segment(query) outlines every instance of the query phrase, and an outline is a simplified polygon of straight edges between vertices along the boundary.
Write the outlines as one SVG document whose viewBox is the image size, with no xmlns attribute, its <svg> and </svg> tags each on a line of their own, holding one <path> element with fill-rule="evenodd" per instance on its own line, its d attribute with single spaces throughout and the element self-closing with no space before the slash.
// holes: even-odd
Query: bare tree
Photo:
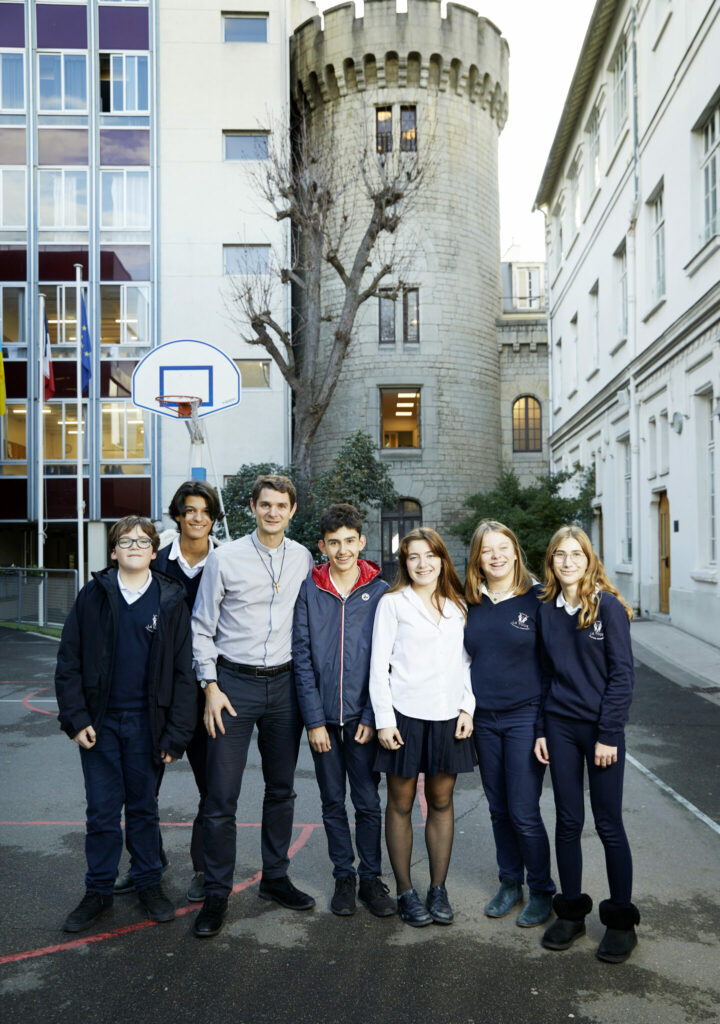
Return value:
<svg viewBox="0 0 720 1024">
<path fill-rule="evenodd" d="M 311 478 L 311 444 L 334 393 L 361 305 L 380 292 L 394 299 L 402 286 L 402 273 L 408 258 L 408 239 L 399 247 L 397 231 L 428 177 L 430 164 L 427 145 L 421 160 L 416 152 L 377 153 L 373 141 L 361 136 L 356 151 L 349 154 L 335 145 L 332 127 L 325 123 L 320 132 L 301 114 L 286 140 L 273 133 L 269 155 L 255 181 L 260 196 L 269 204 L 270 214 L 278 221 L 290 221 L 292 243 L 286 259 L 275 254 L 269 274 L 246 273 L 234 278 L 230 289 L 238 320 L 251 328 L 252 334 L 243 333 L 247 343 L 262 346 L 276 363 L 293 393 L 293 435 L 292 462 L 306 480 Z M 293 304 L 292 330 L 286 330 L 270 310 L 277 307 L 279 284 L 292 284 Z"/>
</svg>

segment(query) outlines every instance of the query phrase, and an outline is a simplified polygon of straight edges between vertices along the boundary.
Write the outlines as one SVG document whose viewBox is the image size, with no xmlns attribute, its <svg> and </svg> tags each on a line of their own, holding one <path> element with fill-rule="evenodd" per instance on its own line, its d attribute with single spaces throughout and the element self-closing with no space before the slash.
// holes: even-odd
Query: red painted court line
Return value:
<svg viewBox="0 0 720 1024">
<path fill-rule="evenodd" d="M 102 941 L 137 932 L 150 927 L 156 927 L 156 922 L 144 920 L 117 929 L 32 950 L 0 956 L 0 965 L 35 958 L 85 946 Z M 303 825 L 300 834 L 290 847 L 287 854 L 290 859 L 304 846 L 317 826 Z M 262 872 L 259 871 L 233 887 L 232 892 L 237 893 L 249 888 L 260 880 Z M 201 903 L 185 905 L 177 910 L 176 917 L 184 916 L 189 913 L 200 910 Z"/>
<path fill-rule="evenodd" d="M 57 712 L 45 710 L 35 706 L 30 703 L 33 698 L 50 689 L 50 685 L 49 685 L 38 688 L 29 694 L 22 700 L 22 704 L 29 710 L 35 711 L 42 714 L 57 717 Z"/>
<path fill-rule="evenodd" d="M 25 821 L 7 821 L 0 821 L 0 826 L 69 826 L 84 827 L 86 823 L 84 820 L 80 821 L 47 820 Z M 164 829 L 169 828 L 192 828 L 193 822 L 160 822 L 160 827 Z M 294 828 L 308 828 L 312 829 L 322 827 L 322 823 L 304 823 L 294 822 Z M 242 823 L 236 822 L 236 828 L 260 828 L 262 823 Z M 120 822 L 123 826 L 125 822 Z"/>
</svg>

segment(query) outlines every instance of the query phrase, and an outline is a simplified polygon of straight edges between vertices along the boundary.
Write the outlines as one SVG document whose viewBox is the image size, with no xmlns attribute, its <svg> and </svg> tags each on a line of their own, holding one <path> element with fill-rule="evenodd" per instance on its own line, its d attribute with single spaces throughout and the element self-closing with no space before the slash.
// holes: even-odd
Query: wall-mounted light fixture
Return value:
<svg viewBox="0 0 720 1024">
<path fill-rule="evenodd" d="M 684 422 L 684 418 L 683 414 L 679 412 L 675 412 L 672 417 L 671 424 L 673 430 L 679 435 L 682 433 Z"/>
</svg>

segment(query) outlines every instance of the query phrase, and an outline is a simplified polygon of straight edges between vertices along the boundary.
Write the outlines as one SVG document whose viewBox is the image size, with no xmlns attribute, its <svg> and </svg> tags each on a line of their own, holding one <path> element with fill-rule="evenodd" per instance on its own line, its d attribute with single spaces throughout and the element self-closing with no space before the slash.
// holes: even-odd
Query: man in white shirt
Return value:
<svg viewBox="0 0 720 1024">
<path fill-rule="evenodd" d="M 197 677 L 205 693 L 205 724 L 208 733 L 207 794 L 204 819 L 205 903 L 193 927 L 196 937 L 210 937 L 220 932 L 232 888 L 236 849 L 236 807 L 252 733 L 256 724 L 265 786 L 261 838 L 263 869 L 258 895 L 294 910 L 312 909 L 315 899 L 294 887 L 287 876 L 295 795 L 293 784 L 302 726 L 292 672 L 291 639 L 293 611 L 300 587 L 314 565 L 309 551 L 284 535 L 296 509 L 296 490 L 288 478 L 269 474 L 255 481 L 250 504 L 258 526 L 253 533 L 210 552 L 202 577 L 192 619 L 193 649 Z"/>
</svg>

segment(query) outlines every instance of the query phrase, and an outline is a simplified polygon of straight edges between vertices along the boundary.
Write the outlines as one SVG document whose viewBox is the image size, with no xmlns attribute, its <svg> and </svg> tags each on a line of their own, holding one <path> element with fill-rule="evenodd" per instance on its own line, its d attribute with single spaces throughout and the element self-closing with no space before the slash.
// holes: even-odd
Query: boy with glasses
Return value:
<svg viewBox="0 0 720 1024">
<path fill-rule="evenodd" d="M 183 586 L 187 605 L 191 614 L 208 556 L 217 543 L 212 535 L 214 524 L 222 518 L 219 498 L 214 488 L 204 480 L 189 480 L 180 485 L 170 502 L 169 515 L 176 523 L 178 532 L 173 540 L 159 550 L 155 562 L 154 569 L 171 577 Z M 193 874 L 186 897 L 193 902 L 202 902 L 205 897 L 204 887 L 203 816 L 207 789 L 205 765 L 207 753 L 207 732 L 203 722 L 204 696 L 198 686 L 197 693 L 197 712 L 195 732 L 187 747 L 187 758 L 193 773 L 199 796 L 198 810 L 193 823 L 190 853 L 193 869 Z M 115 882 L 114 894 L 133 892 L 135 886 L 129 870 Z M 164 870 L 168 863 L 161 838 L 160 855 Z M 158 794 L 163 776 L 163 767 L 160 766 L 157 782 Z"/>
<path fill-rule="evenodd" d="M 166 577 L 149 572 L 160 540 L 152 523 L 142 516 L 126 516 L 111 527 L 109 541 L 113 566 L 96 573 L 79 594 L 63 628 L 55 677 L 60 727 L 79 745 L 86 790 L 86 894 L 62 926 L 68 933 L 84 930 L 113 905 L 113 887 L 122 850 L 121 814 L 124 807 L 132 877 L 141 905 L 149 919 L 162 923 L 173 919 L 176 911 L 162 889 L 156 782 L 158 767 L 180 758 L 194 731 L 198 696 L 192 673 L 188 610 L 182 588 Z"/>
</svg>

